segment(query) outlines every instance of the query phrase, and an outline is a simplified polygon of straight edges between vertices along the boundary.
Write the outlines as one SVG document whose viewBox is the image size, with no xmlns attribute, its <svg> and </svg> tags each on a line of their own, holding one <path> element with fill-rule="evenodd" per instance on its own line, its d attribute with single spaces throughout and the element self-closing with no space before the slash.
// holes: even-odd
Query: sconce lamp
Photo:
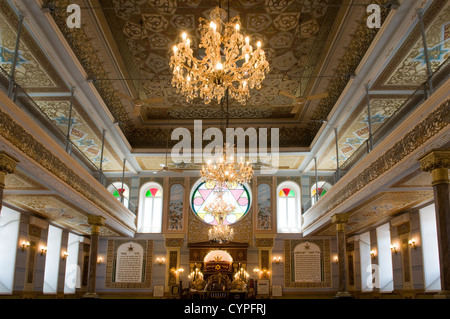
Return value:
<svg viewBox="0 0 450 319">
<path fill-rule="evenodd" d="M 375 258 L 375 251 L 373 250 L 370 251 L 371 257 L 372 259 Z"/>
<path fill-rule="evenodd" d="M 391 245 L 390 247 L 392 252 L 396 254 L 397 254 L 397 249 L 396 245 L 392 244 Z"/>
<path fill-rule="evenodd" d="M 163 257 L 157 257 L 156 259 L 156 263 L 160 265 L 164 264 L 165 262 L 165 258 Z"/>
<path fill-rule="evenodd" d="M 63 254 L 62 259 L 65 260 L 67 259 L 68 255 L 69 255 L 67 251 L 66 250 Z"/>
<path fill-rule="evenodd" d="M 102 264 L 103 262 L 103 258 L 102 257 L 98 257 L 97 262 L 97 264 Z"/>
<path fill-rule="evenodd" d="M 273 257 L 273 262 L 276 262 L 274 263 L 279 264 L 282 260 L 281 256 L 275 256 L 277 257 Z"/>
<path fill-rule="evenodd" d="M 256 273 L 259 273 L 260 271 L 261 270 L 257 267 L 256 267 L 252 270 Z"/>
<path fill-rule="evenodd" d="M 335 256 L 334 259 L 334 263 L 338 263 L 338 256 Z"/>
<path fill-rule="evenodd" d="M 415 239 L 413 238 L 409 240 L 408 243 L 413 249 L 416 249 L 417 248 L 415 244 Z"/>
<path fill-rule="evenodd" d="M 45 246 L 41 246 L 41 251 L 40 255 L 42 256 L 46 253 L 47 249 L 47 247 Z"/>
<path fill-rule="evenodd" d="M 21 249 L 23 253 L 24 252 L 26 248 L 27 249 L 30 245 L 30 242 L 28 241 L 24 241 L 26 240 L 22 241 Z"/>
</svg>

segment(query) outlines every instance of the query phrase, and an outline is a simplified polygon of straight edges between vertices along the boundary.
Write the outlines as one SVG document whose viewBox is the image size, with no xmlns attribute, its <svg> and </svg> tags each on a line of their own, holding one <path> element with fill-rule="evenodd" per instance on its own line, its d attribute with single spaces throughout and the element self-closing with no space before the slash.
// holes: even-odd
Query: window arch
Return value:
<svg viewBox="0 0 450 319">
<path fill-rule="evenodd" d="M 112 184 L 107 187 L 108 191 L 112 193 L 115 198 L 116 198 L 120 201 L 127 207 L 128 207 L 130 191 L 128 185 L 124 184 L 121 183 L 123 182 L 113 182 Z M 123 197 L 123 202 L 122 199 L 122 195 Z"/>
<path fill-rule="evenodd" d="M 279 233 L 301 233 L 301 219 L 300 200 L 301 196 L 300 192 L 300 188 L 295 182 L 288 181 L 280 184 L 277 189 L 277 229 Z"/>
<path fill-rule="evenodd" d="M 162 215 L 163 197 L 162 199 L 163 191 L 161 185 L 154 182 L 150 182 L 143 185 L 140 190 L 139 195 L 139 208 L 137 228 L 137 232 L 144 233 L 161 233 L 162 227 Z"/>
<path fill-rule="evenodd" d="M 332 185 L 329 183 L 325 181 L 319 181 L 317 184 L 317 191 L 319 199 L 320 199 L 320 197 L 324 196 L 326 192 L 330 189 L 331 189 Z M 314 204 L 316 201 L 316 184 L 314 183 L 312 187 L 310 192 L 311 194 L 311 204 Z"/>
</svg>

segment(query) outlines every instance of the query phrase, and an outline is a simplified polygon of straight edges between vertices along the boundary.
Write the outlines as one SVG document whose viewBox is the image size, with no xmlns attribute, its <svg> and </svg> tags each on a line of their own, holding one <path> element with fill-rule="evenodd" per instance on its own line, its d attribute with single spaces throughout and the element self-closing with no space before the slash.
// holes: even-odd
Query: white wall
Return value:
<svg viewBox="0 0 450 319">
<path fill-rule="evenodd" d="M 391 243 L 391 237 L 390 232 L 389 223 L 388 223 L 381 226 L 376 229 L 377 237 L 378 262 L 379 268 L 379 287 L 381 292 L 392 292 L 394 287 L 393 286 L 393 276 L 392 259 L 392 255 L 390 247 Z"/>
<path fill-rule="evenodd" d="M 11 294 L 13 289 L 14 276 L 18 239 L 20 219 L 20 214 L 17 212 L 6 207 L 3 207 L 0 216 L 0 287 L 0 294 Z"/>
<path fill-rule="evenodd" d="M 75 293 L 75 288 L 80 288 L 80 268 L 78 264 L 79 243 L 80 237 L 77 235 L 69 233 L 68 242 L 68 249 L 67 247 L 68 256 L 66 262 L 65 278 L 64 287 L 64 293 Z"/>
<path fill-rule="evenodd" d="M 57 291 L 59 268 L 61 256 L 61 246 L 62 230 L 56 227 L 50 225 L 49 227 L 47 243 L 47 250 L 45 263 L 44 282 L 43 293 L 56 293 Z"/>
<path fill-rule="evenodd" d="M 361 279 L 361 291 L 372 291 L 373 286 L 372 285 L 372 277 L 371 257 L 370 250 L 371 252 L 370 235 L 370 231 L 360 235 L 359 239 L 360 255 Z"/>
<path fill-rule="evenodd" d="M 435 207 L 433 204 L 419 210 L 421 229 L 421 243 L 415 243 L 417 244 L 421 244 L 422 248 L 425 283 L 425 290 L 430 291 L 441 290 L 440 275 L 440 268 L 438 247 L 437 230 Z"/>
</svg>

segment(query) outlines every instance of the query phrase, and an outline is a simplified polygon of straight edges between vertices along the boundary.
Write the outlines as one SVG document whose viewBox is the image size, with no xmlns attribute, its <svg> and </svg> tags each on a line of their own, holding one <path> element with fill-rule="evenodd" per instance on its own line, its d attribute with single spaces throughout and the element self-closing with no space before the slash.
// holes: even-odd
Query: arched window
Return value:
<svg viewBox="0 0 450 319">
<path fill-rule="evenodd" d="M 223 195 L 223 198 L 226 202 L 235 206 L 235 208 L 233 212 L 227 215 L 223 223 L 226 225 L 235 223 L 244 217 L 247 213 L 250 207 L 251 199 L 251 193 L 246 185 L 237 184 L 235 185 L 228 185 Z M 205 211 L 204 208 L 209 203 L 215 200 L 215 195 L 214 190 L 217 186 L 213 183 L 206 183 L 199 180 L 193 187 L 191 193 L 191 206 L 194 214 L 207 224 L 214 225 L 218 225 L 218 220 L 213 216 Z"/>
<path fill-rule="evenodd" d="M 111 192 L 113 195 L 115 197 L 120 201 L 127 207 L 128 207 L 129 199 L 129 195 L 130 193 L 129 188 L 126 184 L 122 184 L 122 182 L 114 182 L 107 188 L 109 192 Z M 123 202 L 122 199 L 122 195 L 123 197 Z"/>
<path fill-rule="evenodd" d="M 150 182 L 143 185 L 140 190 L 139 195 L 139 208 L 138 215 L 137 232 L 144 233 L 160 233 L 162 228 L 162 188 L 158 183 Z"/>
<path fill-rule="evenodd" d="M 316 201 L 316 189 L 319 198 L 325 195 L 325 194 L 332 186 L 331 184 L 325 181 L 319 181 L 316 186 L 315 182 L 311 188 L 311 204 L 314 204 Z"/>
<path fill-rule="evenodd" d="M 284 182 L 279 185 L 277 189 L 277 229 L 279 233 L 300 233 L 301 231 L 300 189 L 300 188 L 296 183 L 288 181 L 290 182 Z"/>
</svg>

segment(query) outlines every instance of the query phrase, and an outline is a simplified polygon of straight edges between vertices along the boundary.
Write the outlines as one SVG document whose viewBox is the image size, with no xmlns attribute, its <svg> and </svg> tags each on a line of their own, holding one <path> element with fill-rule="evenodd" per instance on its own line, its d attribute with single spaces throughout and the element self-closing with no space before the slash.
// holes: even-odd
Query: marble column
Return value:
<svg viewBox="0 0 450 319">
<path fill-rule="evenodd" d="M 6 174 L 11 174 L 15 172 L 16 166 L 18 164 L 18 160 L 13 157 L 5 152 L 4 151 L 0 151 L 0 213 L 1 213 L 3 198 L 3 193 L 5 186 L 5 180 Z"/>
<path fill-rule="evenodd" d="M 450 169 L 450 149 L 438 149 L 431 151 L 420 158 L 421 169 L 426 172 L 431 172 L 436 214 L 440 268 L 441 286 L 442 295 L 450 298 L 450 203 L 449 178 L 448 169 Z"/>
<path fill-rule="evenodd" d="M 349 213 L 340 213 L 332 216 L 331 218 L 332 222 L 336 225 L 337 247 L 338 251 L 338 264 L 339 284 L 339 288 L 338 292 L 335 297 L 338 298 L 346 298 L 353 297 L 347 291 L 347 280 L 346 258 L 346 244 L 345 225 L 349 219 Z"/>
<path fill-rule="evenodd" d="M 83 298 L 100 298 L 95 292 L 96 282 L 97 255 L 98 255 L 98 246 L 100 230 L 100 227 L 105 225 L 105 218 L 102 216 L 88 215 L 88 222 L 91 226 L 91 239 L 90 248 L 89 265 L 89 269 L 87 289 L 86 293 L 83 296 Z"/>
</svg>

